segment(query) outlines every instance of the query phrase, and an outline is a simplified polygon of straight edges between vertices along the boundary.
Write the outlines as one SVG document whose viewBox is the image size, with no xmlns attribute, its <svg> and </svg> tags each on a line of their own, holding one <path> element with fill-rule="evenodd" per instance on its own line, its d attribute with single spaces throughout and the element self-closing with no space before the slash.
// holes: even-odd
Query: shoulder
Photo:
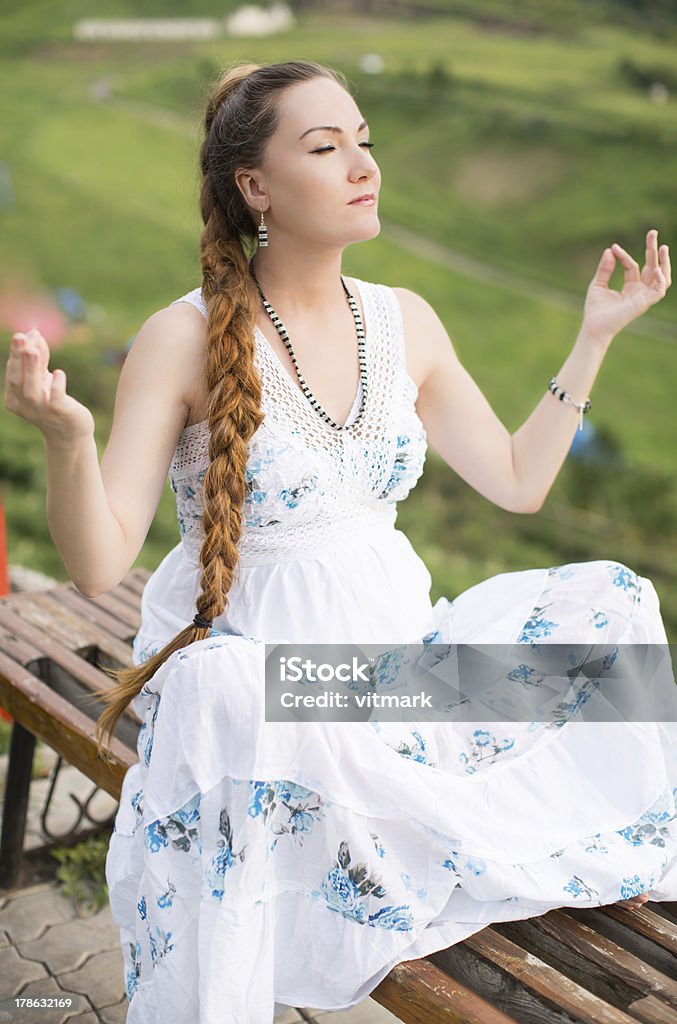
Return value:
<svg viewBox="0 0 677 1024">
<path fill-rule="evenodd" d="M 408 362 L 413 368 L 413 373 L 420 390 L 430 375 L 435 373 L 440 364 L 449 354 L 449 349 L 453 347 L 448 333 L 438 314 L 430 303 L 418 293 L 406 287 L 391 286 L 391 290 L 400 306 Z"/>
<path fill-rule="evenodd" d="M 419 294 L 411 289 L 399 286 L 390 286 L 390 290 L 394 293 L 400 305 L 404 318 L 410 320 L 421 315 L 427 318 L 436 317 L 435 311 L 428 301 Z"/>
<path fill-rule="evenodd" d="M 151 314 L 145 322 L 135 339 L 135 345 L 141 337 L 146 345 L 158 345 L 164 358 L 175 358 L 179 361 L 187 364 L 204 353 L 207 339 L 207 323 L 205 317 L 196 306 L 184 301 L 175 301 Z"/>
<path fill-rule="evenodd" d="M 176 301 L 153 312 L 144 322 L 133 339 L 127 358 L 131 364 L 146 371 L 152 369 L 156 380 L 164 381 L 180 391 L 186 405 L 192 406 L 195 393 L 200 389 L 200 383 L 205 369 L 204 365 L 208 340 L 206 319 L 195 306 L 183 301 Z"/>
</svg>

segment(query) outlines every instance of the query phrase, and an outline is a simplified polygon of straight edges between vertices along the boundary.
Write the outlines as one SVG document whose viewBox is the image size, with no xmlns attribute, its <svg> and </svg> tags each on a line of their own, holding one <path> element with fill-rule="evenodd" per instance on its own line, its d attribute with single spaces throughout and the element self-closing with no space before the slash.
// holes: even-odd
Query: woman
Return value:
<svg viewBox="0 0 677 1024">
<path fill-rule="evenodd" d="M 140 716 L 139 763 L 127 772 L 107 862 L 111 909 L 121 931 L 130 1024 L 189 1021 L 264 1024 L 278 1003 L 340 1010 L 365 998 L 396 963 L 451 945 L 494 921 L 536 916 L 554 907 L 677 898 L 677 727 L 672 723 L 550 723 L 382 723 L 264 722 L 264 643 L 421 643 L 534 643 L 666 643 L 657 594 L 650 582 L 618 562 L 597 561 L 499 574 L 454 598 L 429 603 L 430 573 L 395 524 L 396 508 L 421 476 L 427 442 L 475 489 L 502 508 L 525 513 L 539 510 L 569 449 L 599 367 L 615 334 L 665 295 L 671 279 L 668 249 L 649 231 L 643 270 L 618 244 L 604 251 L 587 294 L 582 325 L 571 353 L 523 427 L 511 438 L 461 364 L 435 311 L 412 291 L 340 277 L 344 247 L 377 236 L 380 177 L 363 116 L 340 75 L 314 62 L 232 66 L 214 85 L 207 108 L 201 157 L 202 285 L 152 315 L 139 332 L 121 373 L 112 433 L 99 470 L 90 413 L 67 393 L 64 372 L 47 370 L 48 346 L 36 330 L 14 336 L 7 374 L 6 406 L 43 430 L 47 455 L 49 528 L 77 588 L 93 597 L 120 581 L 141 549 L 169 468 L 182 537 L 145 586 L 133 667 L 120 672 L 99 723 L 99 739 L 131 701 Z M 607 288 L 617 259 L 626 273 L 621 294 Z"/>
</svg>

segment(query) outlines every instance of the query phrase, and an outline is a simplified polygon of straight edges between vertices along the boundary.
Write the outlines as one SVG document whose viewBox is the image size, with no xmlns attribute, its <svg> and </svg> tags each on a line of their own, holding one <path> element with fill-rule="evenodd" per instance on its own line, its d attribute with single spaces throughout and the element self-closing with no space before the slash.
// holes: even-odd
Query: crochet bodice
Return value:
<svg viewBox="0 0 677 1024">
<path fill-rule="evenodd" d="M 262 406 L 264 420 L 250 440 L 242 530 L 238 548 L 240 565 L 271 563 L 297 557 L 311 557 L 312 551 L 347 535 L 394 526 L 397 502 L 405 498 L 423 472 L 427 441 L 425 429 L 414 407 L 419 390 L 406 369 L 403 323 L 399 302 L 391 287 L 357 280 L 363 309 L 366 338 L 367 396 L 363 416 L 353 430 L 336 430 L 316 412 L 259 328 L 255 327 L 255 359 L 262 381 Z M 183 428 L 169 470 L 170 484 L 176 495 L 177 514 L 185 555 L 196 564 L 204 538 L 202 489 L 209 462 L 209 433 L 206 420 Z M 206 317 L 208 313 L 199 287 L 175 300 L 192 303 Z M 364 399 L 360 383 L 347 423 L 354 422 Z"/>
</svg>

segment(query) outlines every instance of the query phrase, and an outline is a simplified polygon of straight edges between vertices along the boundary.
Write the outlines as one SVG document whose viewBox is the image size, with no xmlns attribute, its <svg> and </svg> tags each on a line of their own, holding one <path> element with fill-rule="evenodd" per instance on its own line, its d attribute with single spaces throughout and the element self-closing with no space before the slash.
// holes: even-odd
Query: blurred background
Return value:
<svg viewBox="0 0 677 1024">
<path fill-rule="evenodd" d="M 346 73 L 370 130 L 382 176 L 380 237 L 346 250 L 345 273 L 415 289 L 439 312 L 463 362 L 511 432 L 528 416 L 568 354 L 580 325 L 585 292 L 603 249 L 616 240 L 643 264 L 645 233 L 652 226 L 677 255 L 677 6 L 673 0 L 302 0 L 242 6 L 229 0 L 28 0 L 0 9 L 0 75 L 4 117 L 0 126 L 0 355 L 5 366 L 11 332 L 38 326 L 53 350 L 52 366 L 67 370 L 69 391 L 95 413 L 100 455 L 109 435 L 118 372 L 137 330 L 150 314 L 200 283 L 197 155 L 207 83 L 231 60 L 316 59 Z M 433 574 L 433 602 L 499 572 L 600 558 L 621 560 L 655 582 L 671 642 L 677 642 L 676 474 L 677 304 L 673 287 L 665 301 L 615 338 L 592 391 L 593 407 L 541 512 L 518 516 L 497 508 L 473 491 L 429 448 L 425 472 L 397 519 Z M 46 525 L 44 452 L 40 432 L 1 407 L 0 483 L 6 515 L 10 562 L 67 579 Z M 137 564 L 153 569 L 180 537 L 169 483 Z M 617 268 L 611 286 L 620 287 L 623 273 Z"/>
</svg>

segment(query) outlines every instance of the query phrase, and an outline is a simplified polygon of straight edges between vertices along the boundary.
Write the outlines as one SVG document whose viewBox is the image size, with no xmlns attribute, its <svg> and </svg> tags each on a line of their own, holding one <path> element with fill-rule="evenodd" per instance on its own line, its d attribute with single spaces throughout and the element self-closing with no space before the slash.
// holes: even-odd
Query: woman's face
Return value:
<svg viewBox="0 0 677 1024">
<path fill-rule="evenodd" d="M 380 231 L 377 209 L 381 173 L 369 149 L 369 130 L 359 109 L 348 92 L 331 79 L 317 78 L 288 87 L 282 94 L 279 102 L 280 118 L 278 129 L 268 142 L 262 164 L 247 185 L 250 190 L 247 200 L 257 210 L 263 209 L 272 247 L 277 239 L 295 240 L 306 245 L 341 246 L 375 237 Z M 371 205 L 350 203 L 366 193 L 373 193 L 374 199 Z"/>
</svg>

